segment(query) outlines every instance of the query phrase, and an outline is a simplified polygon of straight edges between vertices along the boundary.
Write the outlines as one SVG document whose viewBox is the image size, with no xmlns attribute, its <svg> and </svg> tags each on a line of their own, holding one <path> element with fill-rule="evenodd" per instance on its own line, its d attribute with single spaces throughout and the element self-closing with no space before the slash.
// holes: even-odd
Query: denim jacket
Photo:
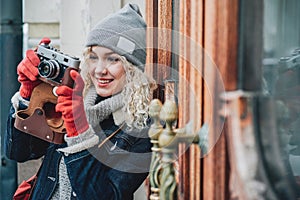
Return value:
<svg viewBox="0 0 300 200">
<path fill-rule="evenodd" d="M 38 199 L 42 200 L 51 199 L 52 196 L 58 183 L 59 162 L 63 156 L 72 189 L 72 195 L 71 199 L 99 199 L 108 200 L 110 199 L 121 200 L 133 199 L 133 195 L 136 190 L 142 183 L 148 175 L 148 168 L 150 164 L 151 154 L 151 144 L 147 134 L 147 130 L 142 131 L 143 137 L 134 137 L 134 132 L 126 133 L 122 129 L 108 142 L 107 142 L 100 148 L 96 146 L 73 153 L 68 153 L 59 149 L 66 149 L 67 143 L 59 145 L 47 142 L 25 133 L 18 130 L 14 127 L 14 116 L 15 109 L 11 107 L 7 123 L 7 131 L 5 137 L 5 148 L 7 157 L 20 162 L 24 162 L 33 159 L 37 159 L 44 156 L 37 183 L 32 195 L 33 200 Z M 103 131 L 98 134 L 100 142 L 118 128 L 113 121 L 112 115 L 109 118 L 101 122 L 100 125 Z M 21 101 L 18 108 L 22 109 L 27 108 Z"/>
</svg>

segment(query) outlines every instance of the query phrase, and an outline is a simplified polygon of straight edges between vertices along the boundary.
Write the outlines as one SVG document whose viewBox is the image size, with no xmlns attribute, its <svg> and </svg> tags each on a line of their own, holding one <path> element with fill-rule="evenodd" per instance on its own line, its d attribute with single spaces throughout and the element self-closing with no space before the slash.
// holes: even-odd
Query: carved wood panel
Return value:
<svg viewBox="0 0 300 200">
<path fill-rule="evenodd" d="M 188 0 L 184 1 L 180 1 L 179 12 L 180 16 L 179 21 L 180 42 L 179 47 L 179 64 L 178 69 L 180 76 L 178 90 L 178 94 L 179 100 L 178 104 L 179 110 L 179 126 L 183 126 L 191 120 L 193 120 L 195 129 L 201 128 L 202 122 L 202 106 L 203 102 L 202 91 L 203 86 L 202 73 L 202 43 L 203 34 L 202 30 L 203 24 L 203 5 L 202 1 L 192 0 Z M 180 176 L 179 187 L 179 199 L 200 199 L 201 191 L 200 192 L 201 184 L 200 150 L 196 145 L 186 144 L 180 144 L 179 150 L 180 149 L 182 156 L 179 157 L 179 172 Z"/>
<path fill-rule="evenodd" d="M 208 85 L 214 85 L 214 91 L 210 91 L 208 88 L 204 88 L 204 121 L 208 121 L 211 116 L 213 120 L 210 124 L 211 138 L 210 136 L 211 141 L 216 142 L 213 149 L 203 160 L 203 199 L 209 199 L 228 200 L 228 174 L 230 173 L 228 163 L 228 156 L 226 150 L 226 139 L 225 135 L 229 133 L 223 130 L 223 122 L 219 117 L 220 104 L 219 97 L 222 92 L 237 89 L 237 73 L 238 29 L 238 0 L 204 0 L 204 7 L 205 12 L 204 17 L 204 46 L 205 50 L 208 55 L 204 60 L 204 79 Z M 212 67 L 208 67 L 211 61 L 207 58 L 212 58 L 213 61 L 217 69 L 215 72 Z M 207 103 L 211 100 L 210 94 L 216 94 L 214 101 L 210 104 Z M 218 73 L 220 73 L 222 81 L 218 79 Z M 222 89 L 222 83 L 224 88 Z"/>
</svg>

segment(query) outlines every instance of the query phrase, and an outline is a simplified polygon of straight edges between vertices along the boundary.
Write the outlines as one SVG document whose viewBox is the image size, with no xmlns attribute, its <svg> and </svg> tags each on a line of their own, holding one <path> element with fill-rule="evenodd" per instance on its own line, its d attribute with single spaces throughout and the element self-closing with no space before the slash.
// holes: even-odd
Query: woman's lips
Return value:
<svg viewBox="0 0 300 200">
<path fill-rule="evenodd" d="M 98 86 L 103 87 L 107 86 L 108 84 L 109 86 L 109 82 L 110 83 L 114 80 L 112 79 L 99 79 L 97 80 Z"/>
</svg>

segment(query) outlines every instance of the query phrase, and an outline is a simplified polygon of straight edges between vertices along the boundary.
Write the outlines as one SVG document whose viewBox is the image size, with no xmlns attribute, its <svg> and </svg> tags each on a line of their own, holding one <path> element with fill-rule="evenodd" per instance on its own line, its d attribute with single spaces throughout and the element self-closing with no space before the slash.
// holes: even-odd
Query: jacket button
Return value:
<svg viewBox="0 0 300 200">
<path fill-rule="evenodd" d="M 77 196 L 75 192 L 73 190 L 72 194 L 75 198 Z"/>
</svg>

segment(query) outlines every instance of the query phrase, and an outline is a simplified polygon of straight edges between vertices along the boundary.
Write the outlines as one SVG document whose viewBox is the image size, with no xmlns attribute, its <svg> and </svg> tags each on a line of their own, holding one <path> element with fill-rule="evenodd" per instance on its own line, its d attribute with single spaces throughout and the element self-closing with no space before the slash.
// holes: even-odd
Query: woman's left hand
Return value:
<svg viewBox="0 0 300 200">
<path fill-rule="evenodd" d="M 56 91 L 56 93 L 58 96 L 56 108 L 56 111 L 62 113 L 62 117 L 67 131 L 67 135 L 70 137 L 76 136 L 82 133 L 87 130 L 89 126 L 84 109 L 83 98 L 82 94 L 84 87 L 84 82 L 79 73 L 75 70 L 71 70 L 70 73 L 71 78 L 74 80 L 75 85 L 74 89 L 67 86 L 59 86 Z"/>
</svg>

